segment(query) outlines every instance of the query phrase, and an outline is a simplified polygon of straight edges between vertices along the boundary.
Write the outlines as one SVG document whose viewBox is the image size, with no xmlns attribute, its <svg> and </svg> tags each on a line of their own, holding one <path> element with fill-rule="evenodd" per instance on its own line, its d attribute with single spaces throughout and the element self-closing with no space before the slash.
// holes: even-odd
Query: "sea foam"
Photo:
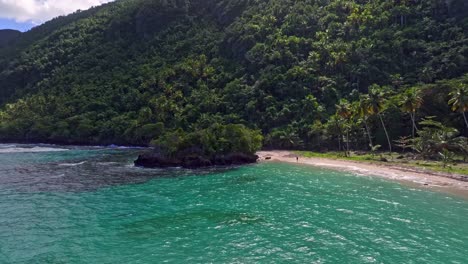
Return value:
<svg viewBox="0 0 468 264">
<path fill-rule="evenodd" d="M 57 148 L 45 147 L 34 147 L 30 148 L 18 147 L 9 147 L 5 148 L 0 148 L 0 152 L 1 154 L 12 153 L 28 153 L 47 152 L 53 152 L 64 151 L 68 151 L 68 149 Z"/>
</svg>

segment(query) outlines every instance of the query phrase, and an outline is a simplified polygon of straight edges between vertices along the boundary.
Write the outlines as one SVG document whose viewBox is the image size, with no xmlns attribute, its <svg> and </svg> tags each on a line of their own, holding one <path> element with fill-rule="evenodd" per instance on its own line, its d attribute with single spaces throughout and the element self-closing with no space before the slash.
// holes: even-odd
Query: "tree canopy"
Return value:
<svg viewBox="0 0 468 264">
<path fill-rule="evenodd" d="M 464 1 L 419 1 L 303 0 L 135 0 L 120 0 L 105 5 L 52 20 L 21 35 L 0 50 L 0 140 L 18 140 L 97 144 L 130 144 L 147 145 L 179 130 L 189 133 L 211 129 L 212 125 L 242 124 L 263 134 L 266 146 L 284 148 L 338 148 L 337 138 L 346 134 L 346 142 L 354 146 L 391 145 L 391 140 L 411 133 L 417 121 L 399 122 L 428 115 L 437 116 L 440 122 L 466 133 L 462 115 L 452 112 L 448 103 L 450 91 L 468 83 L 467 67 L 468 43 L 468 7 Z M 348 121 L 346 129 L 336 129 L 334 116 L 339 102 L 350 102 L 345 108 L 360 105 L 360 118 Z M 403 109 L 393 98 L 409 89 L 423 90 L 421 101 L 417 100 L 418 111 Z M 347 111 L 341 108 L 339 117 L 349 119 Z"/>
</svg>

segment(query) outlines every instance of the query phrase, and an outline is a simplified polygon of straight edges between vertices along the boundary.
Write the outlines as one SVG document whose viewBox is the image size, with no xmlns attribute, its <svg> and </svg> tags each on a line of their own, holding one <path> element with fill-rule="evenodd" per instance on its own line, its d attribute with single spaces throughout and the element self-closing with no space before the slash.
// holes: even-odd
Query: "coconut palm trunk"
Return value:
<svg viewBox="0 0 468 264">
<path fill-rule="evenodd" d="M 390 153 L 392 153 L 392 147 L 389 135 L 384 122 L 381 114 L 379 113 L 378 115 L 380 119 L 381 123 L 387 138 L 389 149 Z"/>
<path fill-rule="evenodd" d="M 366 130 L 367 136 L 368 136 L 369 144 L 370 148 L 373 149 L 373 144 L 372 139 L 369 128 L 367 123 L 367 119 L 365 118 L 364 117 L 364 122 Z"/>
<path fill-rule="evenodd" d="M 339 151 L 341 151 L 341 135 L 342 134 L 338 135 L 338 143 Z"/>
<path fill-rule="evenodd" d="M 341 129 L 341 128 L 338 127 L 339 133 L 339 151 L 345 150 L 344 151 L 346 152 L 344 145 L 343 147 L 341 143 L 343 141 L 344 144 L 343 137 L 344 137 L 343 132 Z M 345 156 L 347 156 L 346 154 L 345 152 Z"/>
<path fill-rule="evenodd" d="M 346 134 L 346 138 L 347 142 L 346 141 L 347 155 L 345 156 L 349 156 L 350 151 L 349 150 L 349 127 L 346 132 L 347 136 Z"/>
<path fill-rule="evenodd" d="M 415 118 L 416 118 L 415 115 L 416 113 L 414 112 L 410 114 L 412 121 L 412 138 L 415 138 L 415 134 L 417 130 L 417 128 Z"/>
</svg>

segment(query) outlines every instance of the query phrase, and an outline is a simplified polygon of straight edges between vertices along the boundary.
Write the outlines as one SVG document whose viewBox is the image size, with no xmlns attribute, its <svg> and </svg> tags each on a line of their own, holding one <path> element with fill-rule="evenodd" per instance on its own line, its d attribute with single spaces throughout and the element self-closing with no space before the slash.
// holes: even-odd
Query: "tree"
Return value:
<svg viewBox="0 0 468 264">
<path fill-rule="evenodd" d="M 165 155 L 170 157 L 174 157 L 182 153 L 196 153 L 205 155 L 209 157 L 216 155 L 237 153 L 252 154 L 261 149 L 263 138 L 260 131 L 250 129 L 241 124 L 230 124 L 226 125 L 218 124 L 212 124 L 210 127 L 193 132 L 186 132 L 181 129 L 171 131 L 167 131 L 157 139 L 150 143 L 158 150 Z"/>
<path fill-rule="evenodd" d="M 350 155 L 349 154 L 349 134 L 350 126 L 349 122 L 352 115 L 352 111 L 350 103 L 345 99 L 341 99 L 339 103 L 339 104 L 336 105 L 336 114 L 345 120 L 347 124 L 345 125 L 346 135 L 346 156 Z"/>
<path fill-rule="evenodd" d="M 399 99 L 399 102 L 401 106 L 401 110 L 406 113 L 409 113 L 411 118 L 412 124 L 412 136 L 414 139 L 415 135 L 415 131 L 417 130 L 416 121 L 416 113 L 423 103 L 423 100 L 421 90 L 415 87 L 414 87 L 407 90 L 403 93 Z"/>
<path fill-rule="evenodd" d="M 465 155 L 468 143 L 467 138 L 459 136 L 459 132 L 456 128 L 448 127 L 441 123 L 430 118 L 428 118 L 419 123 L 423 128 L 418 133 L 419 137 L 411 139 L 410 147 L 417 152 L 424 158 L 434 159 L 441 156 L 439 153 L 443 153 L 447 150 L 456 153 Z"/>
<path fill-rule="evenodd" d="M 450 97 L 449 104 L 450 106 L 451 104 L 452 110 L 457 112 L 462 113 L 465 123 L 465 124 L 468 129 L 468 122 L 465 111 L 466 113 L 468 110 L 468 88 L 465 84 L 460 84 L 457 88 L 453 89 L 455 90 L 449 93 Z"/>
<path fill-rule="evenodd" d="M 343 128 L 343 123 L 342 119 L 339 115 L 335 114 L 336 115 L 331 116 L 328 120 L 326 128 L 327 128 L 327 133 L 330 135 L 336 135 L 338 140 L 338 148 L 340 152 L 342 148 L 341 142 L 343 137 L 343 132 L 342 134 Z"/>
<path fill-rule="evenodd" d="M 365 126 L 365 127 L 369 142 L 369 146 L 372 150 L 373 149 L 373 145 L 371 133 L 369 127 L 368 122 L 367 122 L 370 115 L 369 108 L 369 96 L 367 95 L 360 95 L 360 96 L 359 100 L 355 106 L 356 110 L 355 113 L 357 113 L 362 120 Z"/>
<path fill-rule="evenodd" d="M 299 149 L 303 148 L 303 141 L 298 135 L 294 128 L 290 126 L 283 128 L 277 128 L 272 130 L 265 138 L 265 145 L 271 147 L 271 148 L 275 147 L 283 149 Z"/>
<path fill-rule="evenodd" d="M 0 48 L 0 141 L 33 141 L 67 143 L 142 145 L 166 132 L 181 129 L 187 133 L 205 129 L 214 124 L 245 124 L 266 134 L 270 148 L 322 148 L 336 144 L 338 130 L 330 122 L 330 135 L 323 126 L 330 115 L 334 115 L 340 98 L 346 98 L 351 102 L 359 101 L 359 94 L 375 83 L 403 92 L 421 81 L 427 83 L 424 88 L 425 110 L 428 115 L 443 116 L 447 108 L 447 95 L 457 83 L 468 83 L 466 67 L 466 0 L 395 1 L 377 0 L 372 1 L 326 0 L 288 1 L 212 0 L 142 0 L 138 1 L 117 1 L 79 13 L 61 17 L 30 30 L 14 41 Z M 353 148 L 355 143 L 374 147 L 376 124 L 384 137 L 379 120 L 365 109 L 363 115 L 355 113 L 349 120 L 350 128 L 342 126 L 341 149 Z M 398 114 L 407 116 L 401 111 L 386 111 L 382 114 L 391 137 L 396 139 L 412 133 L 401 134 L 387 120 L 398 120 Z M 153 124 L 164 123 L 164 131 L 160 133 Z M 344 125 L 343 116 L 337 119 Z M 349 148 L 345 143 L 348 136 Z"/>
<path fill-rule="evenodd" d="M 386 98 L 387 95 L 385 91 L 380 86 L 376 85 L 372 85 L 369 89 L 369 94 L 368 92 L 369 100 L 368 109 L 369 113 L 374 115 L 378 115 L 385 133 L 387 140 L 390 153 L 392 152 L 392 147 L 390 138 L 387 130 L 381 113 L 387 109 Z"/>
</svg>

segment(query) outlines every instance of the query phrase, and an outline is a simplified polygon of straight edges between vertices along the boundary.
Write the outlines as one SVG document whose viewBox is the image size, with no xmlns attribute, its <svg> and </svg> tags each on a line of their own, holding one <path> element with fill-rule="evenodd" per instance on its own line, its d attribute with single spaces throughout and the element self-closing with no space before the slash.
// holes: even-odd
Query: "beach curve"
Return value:
<svg viewBox="0 0 468 264">
<path fill-rule="evenodd" d="M 273 150 L 269 151 L 261 151 L 257 152 L 260 162 L 282 162 L 300 164 L 333 169 L 350 172 L 358 175 L 378 177 L 400 182 L 407 185 L 416 186 L 451 193 L 468 198 L 468 182 L 461 180 L 453 175 L 448 173 L 430 172 L 416 168 L 410 168 L 388 164 L 378 164 L 362 162 L 335 159 L 303 157 L 299 156 L 292 151 L 278 150 Z"/>
</svg>

